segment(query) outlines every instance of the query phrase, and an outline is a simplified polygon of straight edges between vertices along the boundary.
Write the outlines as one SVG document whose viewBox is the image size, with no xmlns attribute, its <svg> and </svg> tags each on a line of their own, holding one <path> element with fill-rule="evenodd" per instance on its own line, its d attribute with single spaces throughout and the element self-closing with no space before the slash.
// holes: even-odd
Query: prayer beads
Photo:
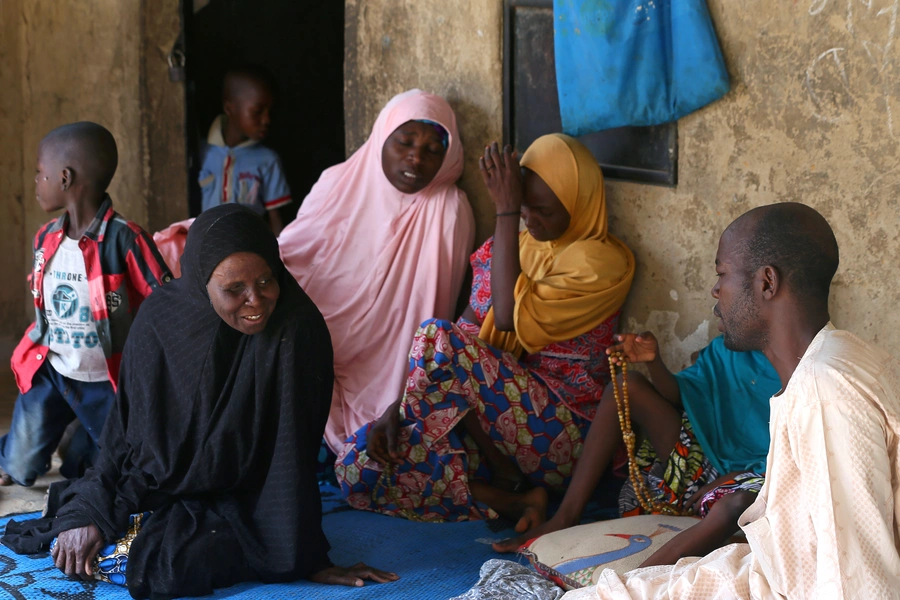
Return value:
<svg viewBox="0 0 900 600">
<path fill-rule="evenodd" d="M 651 493 L 647 486 L 641 470 L 637 463 L 635 452 L 636 437 L 631 426 L 631 420 L 627 381 L 627 362 L 623 352 L 612 352 L 609 357 L 610 372 L 614 398 L 616 402 L 619 422 L 628 457 L 628 466 L 629 476 L 636 496 L 642 508 L 646 513 L 678 516 L 688 514 L 668 504 L 658 501 Z M 616 377 L 617 360 L 621 366 L 622 380 L 621 396 Z"/>
</svg>

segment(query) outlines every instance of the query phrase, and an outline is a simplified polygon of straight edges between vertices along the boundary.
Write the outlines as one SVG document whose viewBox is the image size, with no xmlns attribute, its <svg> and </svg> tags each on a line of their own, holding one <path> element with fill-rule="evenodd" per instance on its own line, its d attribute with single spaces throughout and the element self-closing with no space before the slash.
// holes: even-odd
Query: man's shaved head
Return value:
<svg viewBox="0 0 900 600">
<path fill-rule="evenodd" d="M 65 168 L 69 168 L 74 172 L 76 179 L 81 178 L 82 182 L 101 191 L 106 190 L 116 171 L 118 160 L 118 154 L 115 139 L 107 129 L 95 123 L 85 121 L 62 126 L 53 130 L 42 139 L 40 146 L 40 155 L 54 171 L 60 171 Z"/>
<path fill-rule="evenodd" d="M 839 264 L 839 251 L 834 232 L 824 217 L 811 207 L 798 203 L 789 202 L 770 205 L 752 209 L 733 222 L 725 232 L 735 243 L 735 253 L 741 256 L 745 271 L 749 276 L 763 266 L 771 266 L 777 269 L 792 294 L 805 305 L 810 306 L 814 304 L 827 305 L 830 286 Z"/>
<path fill-rule="evenodd" d="M 273 97 L 277 95 L 277 87 L 274 77 L 262 67 L 251 65 L 246 65 L 229 69 L 225 76 L 223 90 L 223 102 L 238 101 L 249 90 L 265 90 Z"/>
</svg>

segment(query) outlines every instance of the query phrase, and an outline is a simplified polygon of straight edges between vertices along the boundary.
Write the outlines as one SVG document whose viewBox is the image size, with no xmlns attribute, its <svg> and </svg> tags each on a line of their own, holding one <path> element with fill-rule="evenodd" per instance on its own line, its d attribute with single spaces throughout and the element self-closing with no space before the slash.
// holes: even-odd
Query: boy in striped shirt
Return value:
<svg viewBox="0 0 900 600">
<path fill-rule="evenodd" d="M 52 130 L 40 143 L 35 177 L 37 202 L 47 212 L 66 210 L 60 217 L 44 225 L 35 235 L 33 267 L 29 278 L 37 318 L 15 350 L 11 362 L 19 391 L 9 433 L 0 439 L 0 485 L 18 484 L 28 486 L 49 469 L 51 457 L 68 425 L 77 418 L 81 423 L 66 454 L 61 471 L 66 477 L 78 476 L 89 464 L 113 401 L 123 347 L 135 314 L 146 295 L 172 278 L 152 240 L 140 227 L 116 214 L 106 190 L 117 168 L 117 146 L 110 132 L 96 123 L 78 122 Z"/>
</svg>

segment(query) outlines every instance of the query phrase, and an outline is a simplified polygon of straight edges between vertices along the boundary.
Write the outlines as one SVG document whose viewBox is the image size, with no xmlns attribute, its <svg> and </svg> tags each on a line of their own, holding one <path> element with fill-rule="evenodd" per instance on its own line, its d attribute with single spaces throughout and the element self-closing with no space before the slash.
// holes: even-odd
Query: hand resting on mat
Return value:
<svg viewBox="0 0 900 600">
<path fill-rule="evenodd" d="M 383 571 L 366 565 L 361 562 L 348 568 L 332 566 L 312 575 L 309 579 L 314 582 L 331 585 L 342 585 L 356 587 L 364 586 L 364 578 L 378 583 L 386 583 L 399 580 L 399 576 L 395 573 Z"/>
<path fill-rule="evenodd" d="M 76 576 L 81 579 L 87 581 L 93 580 L 93 562 L 104 543 L 103 535 L 95 524 L 68 530 L 60 533 L 56 544 L 51 551 L 51 557 L 54 561 L 56 567 L 70 577 Z"/>
</svg>

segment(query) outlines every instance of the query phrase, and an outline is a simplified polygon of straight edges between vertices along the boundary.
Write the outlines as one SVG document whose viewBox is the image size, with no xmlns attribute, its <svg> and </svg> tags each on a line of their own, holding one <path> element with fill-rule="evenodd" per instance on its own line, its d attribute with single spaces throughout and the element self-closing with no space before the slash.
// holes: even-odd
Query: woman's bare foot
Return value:
<svg viewBox="0 0 900 600">
<path fill-rule="evenodd" d="M 529 528 L 519 528 L 525 520 L 524 515 L 515 528 L 515 530 L 522 535 L 492 544 L 492 548 L 497 552 L 502 553 L 508 553 L 517 552 L 520 548 L 531 540 L 543 535 L 571 527 L 558 514 L 546 522 L 542 519 L 536 521 Z"/>
<path fill-rule="evenodd" d="M 9 486 L 14 483 L 9 475 L 0 470 L 0 486 Z"/>
<path fill-rule="evenodd" d="M 487 505 L 505 518 L 516 521 L 515 530 L 520 533 L 533 529 L 545 521 L 548 502 L 547 492 L 544 488 L 536 487 L 524 493 L 514 493 L 502 490 L 482 481 L 470 481 L 470 490 L 474 499 Z"/>
</svg>

